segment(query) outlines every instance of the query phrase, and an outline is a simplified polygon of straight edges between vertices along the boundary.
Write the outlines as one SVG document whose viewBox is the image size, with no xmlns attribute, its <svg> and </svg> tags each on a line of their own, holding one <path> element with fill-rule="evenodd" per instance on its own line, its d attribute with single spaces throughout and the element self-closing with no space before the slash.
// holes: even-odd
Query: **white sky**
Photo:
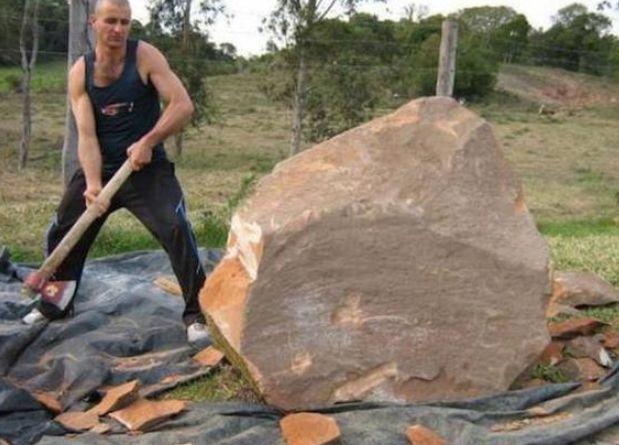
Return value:
<svg viewBox="0 0 619 445">
<path fill-rule="evenodd" d="M 518 12 L 525 14 L 529 22 L 536 28 L 540 27 L 547 28 L 551 23 L 551 18 L 560 9 L 578 0 L 441 0 L 437 1 L 409 0 L 387 0 L 386 3 L 373 3 L 369 2 L 361 6 L 358 10 L 375 14 L 381 18 L 397 19 L 402 16 L 402 12 L 405 6 L 412 3 L 428 5 L 430 14 L 440 13 L 447 14 L 463 8 L 478 6 L 510 6 Z M 229 42 L 235 45 L 239 54 L 245 56 L 262 54 L 265 50 L 265 46 L 269 36 L 257 32 L 263 18 L 268 16 L 276 4 L 276 0 L 224 0 L 228 12 L 233 17 L 228 21 L 222 18 L 208 30 L 212 40 L 217 43 Z M 132 5 L 134 18 L 146 22 L 148 17 L 146 0 L 130 0 Z M 619 36 L 619 14 L 616 10 L 611 12 L 605 11 L 613 20 L 613 33 Z M 591 11 L 595 11 L 599 0 L 581 0 L 578 2 L 588 6 Z"/>
</svg>

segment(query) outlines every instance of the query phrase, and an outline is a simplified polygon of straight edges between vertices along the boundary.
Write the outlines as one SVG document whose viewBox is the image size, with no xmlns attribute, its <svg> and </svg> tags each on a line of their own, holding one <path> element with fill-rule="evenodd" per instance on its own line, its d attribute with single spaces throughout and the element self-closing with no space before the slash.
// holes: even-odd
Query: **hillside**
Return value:
<svg viewBox="0 0 619 445">
<path fill-rule="evenodd" d="M 507 92 L 530 102 L 549 105 L 553 107 L 565 107 L 570 109 L 595 106 L 619 106 L 619 83 L 602 78 L 553 68 L 512 65 L 503 65 L 499 74 L 496 90 Z"/>
</svg>

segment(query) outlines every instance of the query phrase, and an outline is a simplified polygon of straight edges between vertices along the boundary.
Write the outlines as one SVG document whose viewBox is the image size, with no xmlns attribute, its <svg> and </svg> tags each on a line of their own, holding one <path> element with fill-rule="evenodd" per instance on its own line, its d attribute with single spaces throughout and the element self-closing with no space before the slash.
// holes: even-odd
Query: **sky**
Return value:
<svg viewBox="0 0 619 445">
<path fill-rule="evenodd" d="M 397 19 L 402 17 L 405 6 L 414 3 L 428 6 L 430 14 L 447 14 L 463 8 L 478 6 L 508 6 L 525 15 L 534 28 L 548 28 L 552 23 L 552 17 L 559 9 L 575 2 L 576 0 L 441 0 L 428 1 L 417 0 L 387 0 L 384 4 L 367 2 L 358 9 L 361 11 L 371 13 L 376 15 L 382 19 Z M 237 49 L 238 54 L 245 56 L 258 55 L 264 52 L 268 36 L 257 31 L 263 19 L 275 8 L 276 0 L 224 0 L 228 13 L 232 16 L 229 20 L 221 19 L 209 29 L 211 40 L 217 43 L 232 43 Z M 130 0 L 132 6 L 134 18 L 138 19 L 144 23 L 149 19 L 146 7 L 147 0 Z M 605 11 L 613 20 L 613 33 L 619 36 L 619 11 Z M 599 0 L 579 0 L 579 2 L 588 6 L 591 11 L 595 11 Z"/>
</svg>

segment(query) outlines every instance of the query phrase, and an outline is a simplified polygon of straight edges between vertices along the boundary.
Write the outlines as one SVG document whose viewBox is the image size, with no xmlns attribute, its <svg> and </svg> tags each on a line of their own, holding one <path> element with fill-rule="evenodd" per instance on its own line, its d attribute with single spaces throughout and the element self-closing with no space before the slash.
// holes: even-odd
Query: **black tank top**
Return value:
<svg viewBox="0 0 619 445">
<path fill-rule="evenodd" d="M 160 116 L 160 106 L 158 92 L 149 79 L 147 84 L 143 83 L 137 68 L 137 53 L 138 41 L 128 39 L 125 61 L 122 74 L 119 78 L 106 87 L 99 87 L 94 84 L 94 62 L 96 58 L 94 51 L 85 54 L 86 78 L 86 91 L 93 105 L 96 125 L 96 131 L 103 159 L 103 169 L 107 172 L 115 171 L 127 159 L 126 150 L 133 143 L 137 141 L 153 128 Z M 165 151 L 162 142 L 153 149 L 153 159 L 166 159 Z"/>
</svg>

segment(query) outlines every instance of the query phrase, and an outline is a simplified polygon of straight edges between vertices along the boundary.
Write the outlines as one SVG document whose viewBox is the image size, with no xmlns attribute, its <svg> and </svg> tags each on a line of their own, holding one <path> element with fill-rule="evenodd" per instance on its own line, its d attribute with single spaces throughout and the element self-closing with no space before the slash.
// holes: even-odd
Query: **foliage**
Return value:
<svg viewBox="0 0 619 445">
<path fill-rule="evenodd" d="M 271 48 L 277 51 L 277 42 L 283 45 L 287 56 L 284 60 L 285 70 L 293 72 L 293 90 L 290 95 L 293 99 L 293 116 L 291 154 L 299 151 L 306 112 L 310 113 L 311 124 L 306 134 L 307 138 L 313 141 L 318 140 L 341 130 L 342 123 L 349 126 L 349 122 L 358 123 L 359 116 L 364 113 L 350 113 L 356 105 L 369 105 L 366 86 L 359 78 L 351 79 L 347 74 L 353 74 L 353 70 L 337 70 L 336 78 L 340 85 L 354 83 L 362 87 L 363 92 L 358 95 L 349 89 L 336 97 L 323 90 L 321 94 L 317 94 L 316 83 L 312 84 L 312 78 L 324 76 L 332 80 L 328 74 L 319 72 L 321 63 L 324 59 L 324 54 L 319 54 L 317 44 L 328 15 L 336 6 L 343 8 L 349 17 L 353 15 L 357 6 L 365 0 L 330 0 L 324 4 L 321 0 L 278 0 L 276 7 L 269 18 L 264 21 L 265 28 L 269 31 L 274 39 L 271 43 Z M 330 50 L 336 50 L 340 42 L 332 39 L 328 46 Z M 334 123 L 329 120 L 329 114 L 339 117 L 341 122 Z"/>
<path fill-rule="evenodd" d="M 209 210 L 204 212 L 196 227 L 196 236 L 199 243 L 207 247 L 224 247 L 226 243 L 228 235 L 230 222 L 233 214 L 243 201 L 251 192 L 257 178 L 254 174 L 248 174 L 242 178 L 240 188 L 228 198 L 225 206 L 217 211 Z"/>
<path fill-rule="evenodd" d="M 495 55 L 484 43 L 484 35 L 475 32 L 464 24 L 459 31 L 454 96 L 461 98 L 474 99 L 483 97 L 492 91 L 498 74 L 499 64 Z M 441 37 L 441 24 L 444 19 L 440 16 L 433 16 L 417 25 L 426 31 L 433 30 L 417 47 L 413 47 L 407 58 L 409 67 L 408 73 L 401 77 L 409 87 L 405 91 L 408 95 L 421 96 L 434 95 L 435 91 L 438 67 L 437 66 Z"/>
<path fill-rule="evenodd" d="M 203 0 L 199 3 L 197 11 L 191 13 L 191 9 L 186 9 L 187 5 L 192 6 L 193 0 L 150 0 L 150 22 L 142 31 L 146 37 L 165 53 L 171 66 L 185 86 L 195 105 L 195 111 L 192 117 L 192 122 L 195 127 L 204 122 L 212 122 L 215 113 L 215 109 L 210 91 L 207 86 L 205 78 L 209 61 L 218 60 L 227 60 L 231 57 L 216 49 L 215 45 L 208 40 L 208 34 L 202 30 L 204 26 L 211 25 L 219 14 L 223 13 L 223 5 L 220 0 Z M 188 13 L 192 17 L 185 17 Z"/>
<path fill-rule="evenodd" d="M 565 383 L 569 381 L 569 380 L 563 373 L 560 369 L 553 365 L 549 365 L 537 364 L 533 372 L 533 377 L 539 379 L 547 381 L 554 383 Z"/>
<path fill-rule="evenodd" d="M 438 54 L 443 16 L 437 15 L 425 18 L 417 22 L 406 18 L 397 22 L 379 19 L 372 15 L 359 13 L 351 15 L 347 21 L 336 19 L 324 19 L 304 33 L 305 45 L 303 53 L 308 65 L 307 122 L 304 133 L 306 140 L 314 142 L 330 137 L 367 120 L 376 108 L 385 103 L 392 97 L 410 97 L 435 94 Z M 496 81 L 499 60 L 488 46 L 482 33 L 475 31 L 473 26 L 462 26 L 458 54 L 455 94 L 459 97 L 474 98 L 482 97 L 491 91 Z M 295 93 L 295 68 L 298 58 L 298 49 L 288 46 L 280 50 L 274 45 L 270 54 L 253 61 L 252 68 L 266 75 L 261 89 L 272 99 L 293 108 Z M 518 30 L 518 25 L 528 30 L 528 23 L 520 24 L 521 16 L 514 14 L 516 25 L 508 19 L 506 23 Z M 504 29 L 497 26 L 497 36 L 515 32 L 512 28 Z M 521 49 L 515 48 L 510 59 L 515 59 Z"/>
<path fill-rule="evenodd" d="M 67 50 L 68 28 L 68 2 L 64 0 L 40 0 L 39 7 L 40 61 L 61 57 Z M 0 0 L 0 47 L 4 48 L 0 55 L 0 65 L 11 65 L 18 64 L 20 59 L 19 46 L 19 39 L 22 15 L 25 2 L 17 2 L 10 0 Z"/>
<path fill-rule="evenodd" d="M 308 122 L 305 131 L 306 139 L 312 141 L 324 140 L 367 120 L 380 101 L 386 94 L 385 69 L 393 60 L 388 51 L 384 51 L 384 46 L 392 43 L 393 30 L 375 17 L 367 14 L 358 14 L 351 17 L 348 22 L 337 20 L 325 20 L 314 28 L 312 34 L 313 43 L 308 52 L 308 57 L 313 63 L 310 72 L 310 92 L 307 105 Z M 324 59 L 328 62 L 318 62 Z"/>
<path fill-rule="evenodd" d="M 518 13 L 512 8 L 502 6 L 498 7 L 483 6 L 464 9 L 455 14 L 465 32 L 477 35 L 485 46 L 493 53 L 493 58 L 509 63 L 518 62 L 528 43 L 528 34 L 531 28 L 525 16 Z"/>
<path fill-rule="evenodd" d="M 609 74 L 610 53 L 613 47 L 616 38 L 608 33 L 611 27 L 611 20 L 603 14 L 590 12 L 585 5 L 575 3 L 561 9 L 553 19 L 554 25 L 545 32 L 534 32 L 530 38 L 531 58 L 536 64 L 558 67 L 573 71 L 578 71 L 593 74 Z"/>
</svg>

